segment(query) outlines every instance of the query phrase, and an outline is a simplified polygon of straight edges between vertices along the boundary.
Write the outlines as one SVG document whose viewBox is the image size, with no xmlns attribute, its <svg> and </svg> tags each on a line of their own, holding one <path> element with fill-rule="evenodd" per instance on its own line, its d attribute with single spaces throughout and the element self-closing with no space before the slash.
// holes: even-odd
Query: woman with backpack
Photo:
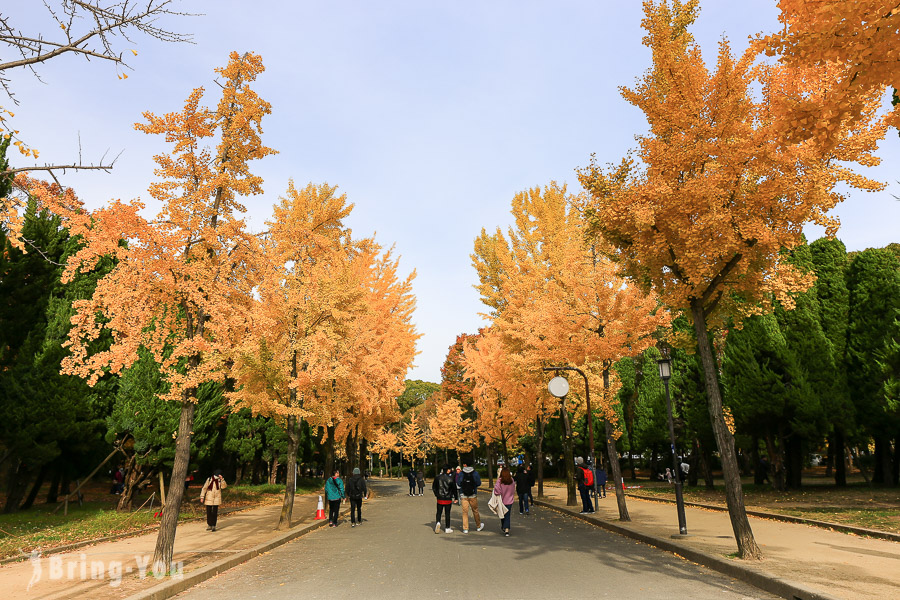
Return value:
<svg viewBox="0 0 900 600">
<path fill-rule="evenodd" d="M 583 509 L 580 514 L 589 514 L 594 512 L 594 508 L 592 502 L 590 493 L 593 486 L 593 470 L 584 467 L 584 459 L 578 456 L 575 460 L 576 467 L 575 470 L 575 478 L 580 496 L 583 504 Z"/>
<path fill-rule="evenodd" d="M 511 511 L 516 491 L 516 487 L 515 482 L 508 468 L 504 466 L 501 471 L 493 491 L 496 495 L 500 496 L 501 503 L 506 507 L 506 511 L 501 520 L 501 528 L 507 538 L 510 533 L 510 527 Z"/>
<path fill-rule="evenodd" d="M 336 527 L 338 524 L 338 520 L 341 502 L 345 496 L 345 490 L 343 482 L 339 476 L 339 470 L 335 469 L 331 477 L 326 480 L 324 488 L 325 495 L 329 503 L 329 527 Z"/>
<path fill-rule="evenodd" d="M 361 507 L 363 498 L 368 496 L 365 478 L 361 474 L 359 468 L 354 468 L 352 476 L 349 479 L 347 485 L 347 495 L 349 499 L 350 505 L 351 527 L 355 527 L 358 523 L 360 526 L 362 522 L 361 515 Z"/>
</svg>

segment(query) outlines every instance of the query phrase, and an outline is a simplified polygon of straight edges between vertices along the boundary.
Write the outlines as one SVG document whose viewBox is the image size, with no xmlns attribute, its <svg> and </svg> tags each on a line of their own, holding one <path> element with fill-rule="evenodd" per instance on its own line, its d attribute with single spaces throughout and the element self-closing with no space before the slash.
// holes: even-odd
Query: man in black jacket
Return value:
<svg viewBox="0 0 900 600">
<path fill-rule="evenodd" d="M 520 465 L 514 477 L 516 484 L 516 490 L 519 502 L 519 509 L 520 515 L 529 513 L 530 474 L 524 465 Z"/>
<path fill-rule="evenodd" d="M 442 511 L 445 515 L 445 532 L 450 533 L 453 531 L 450 526 L 450 514 L 452 503 L 456 493 L 456 485 L 454 477 L 451 474 L 451 467 L 444 464 L 440 474 L 435 477 L 432 488 L 436 498 L 437 502 L 436 523 L 434 528 L 435 534 L 440 533 L 441 525 L 441 517 Z"/>
<path fill-rule="evenodd" d="M 354 468 L 352 476 L 348 480 L 346 486 L 346 491 L 350 504 L 351 528 L 362 523 L 361 514 L 361 506 L 364 497 L 368 497 L 366 479 L 360 473 L 360 468 Z"/>
<path fill-rule="evenodd" d="M 584 460 L 582 457 L 576 457 L 575 462 L 575 478 L 580 496 L 583 504 L 583 509 L 580 514 L 589 514 L 594 512 L 594 510 L 590 494 L 591 489 L 585 482 L 585 477 L 584 473 L 585 469 Z"/>
</svg>

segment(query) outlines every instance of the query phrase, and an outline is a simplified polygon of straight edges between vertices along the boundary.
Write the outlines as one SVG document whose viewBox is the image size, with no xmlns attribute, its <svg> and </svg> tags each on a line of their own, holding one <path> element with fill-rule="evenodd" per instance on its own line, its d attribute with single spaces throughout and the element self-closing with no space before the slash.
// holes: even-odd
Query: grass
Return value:
<svg viewBox="0 0 900 600">
<path fill-rule="evenodd" d="M 30 509 L 11 514 L 0 514 L 0 558 L 6 558 L 36 549 L 44 550 L 77 542 L 137 531 L 158 524 L 159 519 L 153 516 L 160 506 L 156 502 L 153 513 L 146 508 L 140 511 L 119 513 L 115 509 L 118 496 L 108 494 L 108 484 L 99 484 L 97 488 L 86 491 L 86 500 L 82 506 L 70 501 L 67 516 L 63 515 L 62 509 L 53 515 L 56 504 L 36 504 Z M 223 491 L 223 508 L 240 508 L 263 504 L 282 503 L 285 485 L 231 485 Z M 186 491 L 179 520 L 198 517 L 205 514 L 204 507 L 196 501 L 199 496 L 199 488 L 195 486 Z M 297 494 L 303 494 L 322 489 L 321 479 L 301 478 L 298 482 Z M 136 501 L 135 507 L 140 506 L 147 497 L 143 496 Z"/>
<path fill-rule="evenodd" d="M 804 480 L 804 487 L 797 490 L 775 491 L 769 485 L 758 486 L 748 482 L 743 485 L 745 505 L 749 509 L 809 519 L 896 533 L 900 533 L 900 488 L 870 487 L 861 482 L 852 483 L 845 488 L 838 488 L 823 478 L 810 477 Z M 723 485 L 716 485 L 712 491 L 702 487 L 684 487 L 684 501 L 725 506 L 725 494 Z M 674 488 L 663 482 L 649 482 L 645 480 L 636 483 L 645 486 L 638 490 L 634 489 L 628 491 L 641 495 L 670 499 L 674 499 Z"/>
</svg>

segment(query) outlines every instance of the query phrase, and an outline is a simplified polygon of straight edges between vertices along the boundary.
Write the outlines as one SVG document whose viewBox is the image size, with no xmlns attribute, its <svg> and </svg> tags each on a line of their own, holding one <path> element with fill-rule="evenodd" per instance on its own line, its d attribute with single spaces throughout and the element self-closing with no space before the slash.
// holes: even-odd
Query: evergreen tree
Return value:
<svg viewBox="0 0 900 600">
<path fill-rule="evenodd" d="M 848 265 L 847 253 L 844 244 L 836 238 L 822 238 L 809 245 L 812 262 L 817 278 L 814 289 L 819 302 L 819 321 L 823 332 L 830 342 L 831 361 L 833 365 L 832 388 L 823 398 L 823 406 L 831 429 L 829 433 L 829 455 L 833 461 L 835 482 L 838 486 L 846 486 L 846 463 L 844 459 L 847 436 L 855 431 L 855 409 L 851 401 L 847 379 L 847 366 L 846 361 L 849 296 L 846 281 L 846 272 Z"/>
<path fill-rule="evenodd" d="M 859 423 L 875 441 L 875 471 L 872 480 L 877 483 L 896 483 L 897 460 L 891 458 L 891 440 L 896 439 L 900 426 L 900 415 L 892 409 L 884 395 L 886 378 L 884 371 L 877 361 L 877 355 L 888 345 L 892 324 L 900 305 L 900 261 L 891 251 L 883 249 L 867 249 L 854 257 L 847 270 L 847 286 L 849 290 L 849 302 L 847 338 L 847 370 L 852 400 L 857 412 Z"/>
</svg>

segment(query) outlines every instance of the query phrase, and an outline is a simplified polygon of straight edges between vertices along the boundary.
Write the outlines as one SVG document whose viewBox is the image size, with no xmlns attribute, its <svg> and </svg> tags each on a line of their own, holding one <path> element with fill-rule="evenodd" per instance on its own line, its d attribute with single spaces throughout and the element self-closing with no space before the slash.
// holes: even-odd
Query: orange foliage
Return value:
<svg viewBox="0 0 900 600">
<path fill-rule="evenodd" d="M 790 305 L 790 293 L 807 288 L 812 280 L 781 260 L 780 253 L 800 243 L 803 223 L 811 221 L 834 233 L 839 223 L 825 214 L 843 198 L 836 186 L 841 182 L 861 190 L 879 190 L 882 185 L 853 173 L 847 164 L 874 165 L 879 161 L 872 153 L 885 131 L 883 123 L 876 123 L 877 96 L 867 97 L 858 120 L 834 129 L 835 142 L 828 148 L 811 140 L 789 145 L 778 143 L 784 124 L 784 98 L 823 101 L 831 72 L 792 69 L 786 66 L 754 66 L 755 50 L 751 48 L 739 59 L 734 58 L 726 41 L 721 42 L 716 70 L 708 71 L 687 27 L 693 22 L 695 2 L 674 2 L 675 11 L 665 2 L 645 2 L 645 43 L 653 50 L 653 67 L 634 88 L 621 90 L 625 99 L 644 111 L 651 131 L 639 138 L 638 164 L 629 159 L 607 170 L 594 163 L 580 172 L 579 179 L 592 196 L 590 206 L 594 230 L 613 246 L 612 255 L 632 280 L 647 289 L 653 289 L 670 308 L 687 308 L 692 299 L 701 305 L 705 315 L 734 314 L 740 308 L 768 304 L 773 296 Z M 753 93 L 754 85 L 761 89 L 758 99 Z"/>
<path fill-rule="evenodd" d="M 778 0 L 783 31 L 758 41 L 757 46 L 770 55 L 777 54 L 783 64 L 795 69 L 829 70 L 833 76 L 827 93 L 812 94 L 808 97 L 789 97 L 783 101 L 790 120 L 786 124 L 788 139 L 800 140 L 812 137 L 828 143 L 836 141 L 843 122 L 863 118 L 868 110 L 872 96 L 880 96 L 886 87 L 900 90 L 900 62 L 898 58 L 898 43 L 900 39 L 900 6 L 893 0 Z"/>
<path fill-rule="evenodd" d="M 145 112 L 147 123 L 135 125 L 143 132 L 163 135 L 174 146 L 171 153 L 156 156 L 158 181 L 150 186 L 150 195 L 163 205 L 155 221 L 142 217 L 143 202 L 115 202 L 93 213 L 91 220 L 70 224 L 73 235 L 82 235 L 86 245 L 69 261 L 63 278 L 66 282 L 78 271 L 90 271 L 102 256 L 114 256 L 117 266 L 99 281 L 92 298 L 73 303 L 76 312 L 67 343 L 72 354 L 63 360 L 63 372 L 85 377 L 91 385 L 106 372 L 117 374 L 137 360 L 141 345 L 151 352 L 169 386 L 165 399 L 194 401 L 194 389 L 202 382 L 222 379 L 222 359 L 229 354 L 234 327 L 239 327 L 252 300 L 248 270 L 253 263 L 257 240 L 246 233 L 237 195 L 262 193 L 262 179 L 249 172 L 248 163 L 274 152 L 260 142 L 261 118 L 269 112 L 269 106 L 248 87 L 263 70 L 259 56 L 231 54 L 229 65 L 216 71 L 223 79 L 222 98 L 214 111 L 200 106 L 203 88 L 193 91 L 181 112 L 157 116 Z M 109 349 L 91 354 L 90 344 L 106 329 L 113 339 Z M 214 149 L 202 145 L 218 137 Z"/>
</svg>

